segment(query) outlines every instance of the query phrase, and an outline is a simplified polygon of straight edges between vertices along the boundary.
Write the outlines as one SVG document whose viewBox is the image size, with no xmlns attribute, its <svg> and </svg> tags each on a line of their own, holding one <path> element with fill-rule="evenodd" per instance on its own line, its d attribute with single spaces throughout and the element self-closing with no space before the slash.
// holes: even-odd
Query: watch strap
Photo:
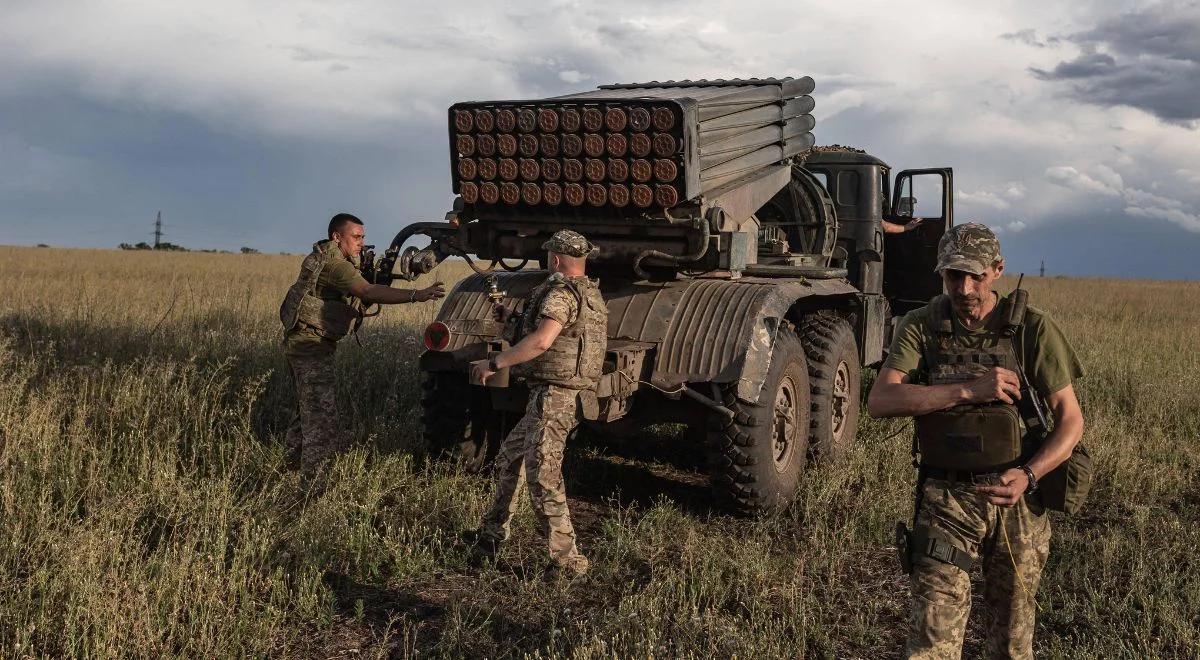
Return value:
<svg viewBox="0 0 1200 660">
<path fill-rule="evenodd" d="M 1037 491 L 1038 487 L 1038 481 L 1032 470 L 1026 465 L 1022 465 L 1018 468 L 1023 471 L 1027 477 L 1028 484 L 1024 494 L 1031 494 Z"/>
</svg>

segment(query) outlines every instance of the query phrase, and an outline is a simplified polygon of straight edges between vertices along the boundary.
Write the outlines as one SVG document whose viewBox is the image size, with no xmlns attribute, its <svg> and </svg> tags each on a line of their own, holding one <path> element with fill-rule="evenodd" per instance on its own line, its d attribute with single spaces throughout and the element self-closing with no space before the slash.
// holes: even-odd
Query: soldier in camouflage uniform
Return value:
<svg viewBox="0 0 1200 660">
<path fill-rule="evenodd" d="M 991 288 L 1005 267 L 995 235 L 984 225 L 974 223 L 953 227 L 940 241 L 938 267 L 947 293 L 901 319 L 887 358 L 869 396 L 868 411 L 875 417 L 915 416 L 920 462 L 915 520 L 908 552 L 912 588 L 907 655 L 918 659 L 959 657 L 970 607 L 970 568 L 978 562 L 982 569 L 989 656 L 1031 658 L 1037 587 L 1049 552 L 1050 524 L 1036 496 L 1037 481 L 1068 458 L 1083 432 L 1083 419 L 1072 383 L 1083 374 L 1073 349 L 1049 315 L 1029 306 L 1023 316 L 1010 308 L 1012 296 L 1000 297 Z M 1039 443 L 1032 442 L 1016 406 L 1023 396 L 1044 398 L 1055 421 L 1051 432 Z M 1032 388 L 1023 390 L 1018 370 L 1022 368 Z"/>
<path fill-rule="evenodd" d="M 441 282 L 421 290 L 402 290 L 367 282 L 357 268 L 364 237 L 363 223 L 357 217 L 342 212 L 330 220 L 327 239 L 314 244 L 312 252 L 304 259 L 298 279 L 290 288 L 280 309 L 284 349 L 296 387 L 298 411 L 288 429 L 286 439 L 288 465 L 301 468 L 302 483 L 306 488 L 315 482 L 331 457 L 344 448 L 345 443 L 336 405 L 334 358 L 337 341 L 348 334 L 361 318 L 364 305 L 418 302 L 440 298 L 444 294 Z"/>
<path fill-rule="evenodd" d="M 588 560 L 579 552 L 570 518 L 561 468 L 566 440 L 577 424 L 577 402 L 581 391 L 594 388 L 601 371 L 607 342 L 607 310 L 596 281 L 585 277 L 585 259 L 597 250 L 579 233 L 562 229 L 541 246 L 547 250 L 551 276 L 530 294 L 521 322 L 522 338 L 515 345 L 490 359 L 473 364 L 474 378 L 483 383 L 499 369 L 513 366 L 529 385 L 529 401 L 524 416 L 505 439 L 496 458 L 497 491 L 495 501 L 483 519 L 481 529 L 467 536 L 491 553 L 509 536 L 511 519 L 516 510 L 522 480 L 527 480 L 530 497 L 542 533 L 547 537 L 550 555 L 559 567 L 580 575 L 588 571 Z"/>
</svg>

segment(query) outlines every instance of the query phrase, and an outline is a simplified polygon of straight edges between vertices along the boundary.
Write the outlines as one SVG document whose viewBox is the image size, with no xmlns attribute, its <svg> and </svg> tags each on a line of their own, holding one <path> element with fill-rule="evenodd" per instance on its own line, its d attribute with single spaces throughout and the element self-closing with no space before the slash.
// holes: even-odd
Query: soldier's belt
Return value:
<svg viewBox="0 0 1200 660">
<path fill-rule="evenodd" d="M 995 470 L 982 471 L 958 470 L 921 466 L 923 477 L 959 483 L 968 483 L 978 485 L 989 485 L 997 482 L 1000 473 Z"/>
</svg>

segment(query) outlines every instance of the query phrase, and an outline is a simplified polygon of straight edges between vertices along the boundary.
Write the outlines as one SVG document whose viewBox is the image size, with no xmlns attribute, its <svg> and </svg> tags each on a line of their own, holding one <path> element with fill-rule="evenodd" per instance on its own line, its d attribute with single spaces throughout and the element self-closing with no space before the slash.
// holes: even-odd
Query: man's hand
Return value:
<svg viewBox="0 0 1200 660">
<path fill-rule="evenodd" d="M 985 374 L 966 384 L 967 396 L 970 402 L 979 404 L 1000 401 L 1010 404 L 1021 398 L 1019 377 L 1015 372 L 999 367 L 995 367 Z"/>
<path fill-rule="evenodd" d="M 486 386 L 487 380 L 496 373 L 489 368 L 489 360 L 485 359 L 471 362 L 471 382 Z"/>
<path fill-rule="evenodd" d="M 922 223 L 925 218 L 917 217 L 913 217 L 910 221 L 903 225 L 904 231 L 907 232 L 912 231 L 918 228 Z"/>
<path fill-rule="evenodd" d="M 439 281 L 428 287 L 412 291 L 412 302 L 421 302 L 439 299 L 445 295 L 444 287 L 443 283 Z"/>
<path fill-rule="evenodd" d="M 989 502 L 1001 506 L 1013 506 L 1021 499 L 1029 485 L 1028 478 L 1020 468 L 1010 468 L 999 475 L 999 485 L 986 485 L 976 486 L 976 491 L 986 495 Z"/>
</svg>

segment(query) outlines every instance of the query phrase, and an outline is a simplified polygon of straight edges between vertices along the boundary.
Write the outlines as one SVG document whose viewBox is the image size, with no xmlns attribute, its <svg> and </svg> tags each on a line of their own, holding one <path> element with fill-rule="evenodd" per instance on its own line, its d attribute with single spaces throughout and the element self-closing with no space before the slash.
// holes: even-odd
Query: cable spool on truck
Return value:
<svg viewBox="0 0 1200 660">
<path fill-rule="evenodd" d="M 524 266 L 546 261 L 540 245 L 559 228 L 575 229 L 600 249 L 589 264 L 609 307 L 607 358 L 592 404 L 582 408 L 589 426 L 706 421 L 706 450 L 715 497 L 732 511 L 750 514 L 782 508 L 792 501 L 807 461 L 835 459 L 854 440 L 859 414 L 861 369 L 881 362 L 894 319 L 942 291 L 934 271 L 937 241 L 952 222 L 952 171 L 947 168 L 902 171 L 893 179 L 889 165 L 859 149 L 815 146 L 811 77 L 610 84 L 588 92 L 545 99 L 456 103 L 448 109 L 451 179 L 457 198 L 445 222 L 414 223 L 398 234 L 376 267 L 387 278 L 414 279 L 450 256 L 464 257 L 476 272 L 453 288 L 426 334 L 424 419 L 426 439 L 433 450 L 457 453 L 469 467 L 481 468 L 524 409 L 526 390 L 516 378 L 498 387 L 469 384 L 469 363 L 505 347 L 501 324 L 492 319 L 493 302 L 517 308 L 547 273 Z M 908 222 L 919 192 L 925 220 L 915 232 L 885 233 L 881 221 Z M 404 247 L 417 234 L 430 238 L 426 248 Z"/>
</svg>

